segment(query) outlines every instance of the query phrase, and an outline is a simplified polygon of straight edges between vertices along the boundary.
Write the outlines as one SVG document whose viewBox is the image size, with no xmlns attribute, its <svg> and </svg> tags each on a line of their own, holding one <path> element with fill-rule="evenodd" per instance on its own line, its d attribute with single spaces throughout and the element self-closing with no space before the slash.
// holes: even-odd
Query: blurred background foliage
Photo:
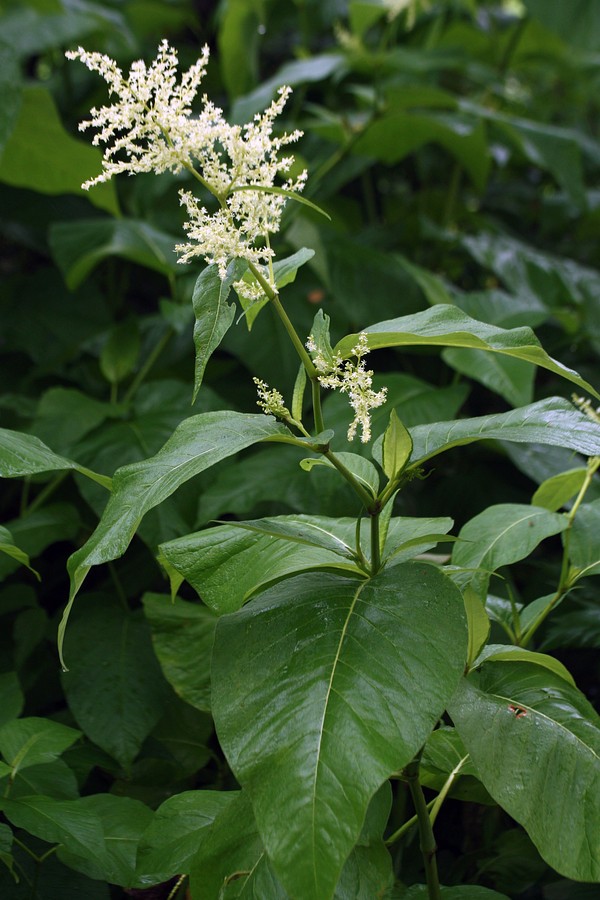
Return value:
<svg viewBox="0 0 600 900">
<path fill-rule="evenodd" d="M 92 105 L 106 103 L 104 82 L 63 55 L 77 44 L 107 53 L 126 70 L 135 58 L 152 59 L 163 37 L 179 49 L 182 69 L 193 64 L 204 42 L 212 49 L 205 90 L 236 122 L 245 122 L 268 104 L 280 84 L 294 87 L 283 127 L 304 129 L 296 164 L 310 173 L 305 195 L 327 210 L 329 222 L 298 203 L 286 210 L 278 251 L 314 247 L 315 256 L 283 294 L 298 331 L 307 335 L 318 308 L 331 315 L 334 339 L 378 321 L 449 302 L 481 320 L 504 327 L 532 325 L 549 353 L 599 385 L 600 323 L 600 141 L 600 8 L 596 0 L 193 0 L 4 0 L 0 22 L 0 308 L 0 425 L 36 435 L 56 451 L 105 474 L 156 452 L 180 421 L 190 415 L 194 359 L 190 297 L 200 266 L 179 266 L 172 247 L 181 239 L 182 212 L 176 195 L 187 176 L 140 176 L 82 191 L 79 184 L 100 170 L 100 154 L 76 129 Z M 126 802 L 133 835 L 147 826 L 149 809 L 184 790 L 234 786 L 212 730 L 208 706 L 208 656 L 212 623 L 195 608 L 187 625 L 196 642 L 183 646 L 161 601 L 169 586 L 155 559 L 156 545 L 220 519 L 302 511 L 334 516 L 356 514 L 355 504 L 326 468 L 302 472 L 294 449 L 277 447 L 248 452 L 244 468 L 229 460 L 193 482 L 146 518 L 127 557 L 93 574 L 68 636 L 73 670 L 61 679 L 55 649 L 57 619 L 69 590 L 63 561 L 94 529 L 106 495 L 99 485 L 63 473 L 3 482 L 0 570 L 0 695 L 14 713 L 81 730 L 83 736 L 30 767 L 10 796 L 37 794 L 58 800 L 101 794 Z M 516 360 L 468 351 L 412 349 L 373 355 L 377 386 L 388 385 L 388 401 L 373 419 L 377 436 L 394 406 L 407 426 L 504 410 L 565 390 L 565 384 Z M 567 882 L 547 868 L 525 834 L 495 806 L 449 803 L 438 820 L 443 883 L 473 880 L 517 898 L 568 900 L 597 896 L 597 888 Z M 567 450 L 491 442 L 447 454 L 445 465 L 405 492 L 395 508 L 398 515 L 454 515 L 457 528 L 492 502 L 528 502 L 540 482 L 578 464 Z M 22 819 L 17 846 L 0 824 L 0 889 L 4 898 L 167 896 L 170 890 L 132 885 L 131 861 L 89 860 L 67 852 L 36 862 L 61 836 Z M 289 396 L 297 370 L 278 323 L 266 307 L 249 332 L 242 318 L 209 364 L 194 412 L 225 408 L 254 410 L 254 374 Z M 600 637 L 597 575 L 564 604 L 541 634 L 538 645 L 567 662 L 588 699 L 597 704 Z M 553 590 L 560 554 L 551 540 L 497 584 L 497 594 L 524 602 Z M 419 876 L 415 844 L 408 844 L 393 859 L 406 884 Z M 348 425 L 345 399 L 326 398 L 327 423 L 343 436 Z M 113 810 L 109 799 L 101 814 L 108 823 Z"/>
</svg>

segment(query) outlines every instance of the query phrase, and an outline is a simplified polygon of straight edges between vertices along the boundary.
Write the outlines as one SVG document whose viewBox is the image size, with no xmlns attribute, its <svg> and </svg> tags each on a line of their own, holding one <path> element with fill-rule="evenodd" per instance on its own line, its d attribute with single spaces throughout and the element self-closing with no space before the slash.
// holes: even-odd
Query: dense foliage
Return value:
<svg viewBox="0 0 600 900">
<path fill-rule="evenodd" d="M 600 13 L 596 0 L 221 0 L 7 0 L 0 21 L 0 149 L 2 366 L 0 465 L 3 486 L 0 537 L 0 894 L 7 900 L 135 897 L 284 900 L 403 898 L 576 900 L 598 896 L 600 877 L 600 720 L 598 716 L 600 528 L 600 394 L 600 320 L 598 76 Z M 82 191 L 101 171 L 102 154 L 77 127 L 108 99 L 103 80 L 63 54 L 80 46 L 114 57 L 125 73 L 136 59 L 152 60 L 162 39 L 178 49 L 182 71 L 211 49 L 202 88 L 232 124 L 242 125 L 267 108 L 282 84 L 294 89 L 274 132 L 303 131 L 288 176 L 305 202 L 286 202 L 271 271 L 267 254 L 207 266 L 199 257 L 181 265 L 174 247 L 194 238 L 177 194 L 198 188 L 189 169 L 121 176 Z M 375 373 L 354 441 L 347 395 L 369 366 Z"/>
</svg>

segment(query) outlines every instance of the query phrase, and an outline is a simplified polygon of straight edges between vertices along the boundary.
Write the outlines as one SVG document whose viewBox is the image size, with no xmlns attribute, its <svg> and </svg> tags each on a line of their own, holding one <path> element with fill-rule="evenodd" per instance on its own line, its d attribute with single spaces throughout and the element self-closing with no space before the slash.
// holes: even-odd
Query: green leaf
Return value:
<svg viewBox="0 0 600 900">
<path fill-rule="evenodd" d="M 542 540 L 565 530 L 569 524 L 566 516 L 523 504 L 498 504 L 488 508 L 468 522 L 459 533 L 459 541 L 453 547 L 452 564 L 466 569 L 479 568 L 481 572 L 474 574 L 472 581 L 475 591 L 481 596 L 485 596 L 490 574 L 502 566 L 521 560 L 528 556 Z"/>
<path fill-rule="evenodd" d="M 577 579 L 592 575 L 600 574 L 600 499 L 583 505 L 577 511 L 571 530 L 569 546 L 569 560 Z"/>
<path fill-rule="evenodd" d="M 176 271 L 177 260 L 174 248 L 176 239 L 145 222 L 131 219 L 100 219 L 96 218 L 54 223 L 50 228 L 49 241 L 53 256 L 69 288 L 73 290 L 83 283 L 96 266 L 106 258 L 117 256 L 171 277 Z"/>
<path fill-rule="evenodd" d="M 50 442 L 59 452 L 67 452 L 83 437 L 109 418 L 113 417 L 118 411 L 114 404 L 97 400 L 74 388 L 53 387 L 43 393 L 38 404 L 35 418 L 32 424 L 32 430 L 39 439 L 45 443 Z"/>
<path fill-rule="evenodd" d="M 600 455 L 600 431 L 597 425 L 563 399 L 555 397 L 537 402 L 510 412 L 415 427 L 410 429 L 413 445 L 413 451 L 408 469 L 414 469 L 443 451 L 480 440 L 491 439 L 556 446 L 579 452 L 587 456 Z"/>
<path fill-rule="evenodd" d="M 294 281 L 299 268 L 314 257 L 314 251 L 306 248 L 302 248 L 291 256 L 277 261 L 273 263 L 273 273 L 276 287 L 279 289 Z M 246 324 L 250 332 L 260 310 L 269 302 L 265 294 L 254 300 L 250 300 L 239 294 L 240 303 L 245 312 Z M 251 271 L 247 270 L 242 279 L 250 285 L 257 286 L 259 282 Z"/>
<path fill-rule="evenodd" d="M 230 527 L 239 528 L 306 545 L 323 549 L 350 560 L 354 560 L 356 555 L 355 550 L 332 531 L 328 530 L 325 525 L 317 522 L 314 517 L 298 517 L 273 517 L 234 523 Z"/>
<path fill-rule="evenodd" d="M 0 675 L 0 727 L 21 715 L 24 703 L 24 698 L 16 672 L 5 672 Z"/>
<path fill-rule="evenodd" d="M 481 651 L 485 644 L 489 636 L 490 630 L 490 621 L 483 604 L 477 592 L 468 584 L 463 594 L 467 619 L 469 640 L 468 645 L 467 665 L 470 667 Z"/>
<path fill-rule="evenodd" d="M 70 851 L 85 856 L 93 856 L 104 852 L 105 846 L 102 827 L 97 816 L 80 807 L 81 800 L 70 801 L 58 800 L 43 796 L 31 796 L 15 800 L 0 798 L 0 808 L 12 824 L 47 842 L 63 844 Z"/>
<path fill-rule="evenodd" d="M 126 797 L 121 797 L 110 794 L 101 794 L 81 798 L 78 802 L 78 809 L 99 819 L 104 833 L 104 847 L 98 847 L 93 854 L 80 852 L 68 846 L 59 848 L 57 857 L 68 866 L 92 878 L 127 887 L 136 882 L 136 859 L 138 846 L 141 837 L 153 820 L 153 811 L 139 801 Z"/>
<path fill-rule="evenodd" d="M 581 881 L 600 881 L 600 809 L 597 802 L 600 789 L 600 718 L 582 694 L 548 669 L 522 662 L 506 662 L 501 665 L 489 663 L 483 666 L 480 674 L 462 681 L 448 709 L 485 786 L 497 802 L 524 827 L 546 862 L 564 876 Z"/>
<path fill-rule="evenodd" d="M 42 795 L 60 800 L 71 800 L 79 798 L 79 788 L 75 774 L 63 759 L 57 758 L 50 762 L 29 766 L 18 771 L 16 775 L 2 785 L 2 791 L 8 791 L 12 800 L 17 800 L 27 797 Z"/>
<path fill-rule="evenodd" d="M 49 546 L 58 541 L 66 541 L 75 539 L 80 527 L 80 521 L 75 507 L 66 503 L 51 503 L 26 514 L 9 523 L 11 533 L 21 549 L 31 558 L 38 555 Z M 17 564 L 7 557 L 0 560 L 0 578 L 5 577 L 17 569 Z"/>
<path fill-rule="evenodd" d="M 88 477 L 110 490 L 111 481 L 108 477 L 94 472 L 80 465 L 74 461 L 56 454 L 35 436 L 5 429 L 0 429 L 0 477 L 10 478 L 50 471 L 75 470 Z"/>
<path fill-rule="evenodd" d="M 587 470 L 584 466 L 562 472 L 547 479 L 536 490 L 531 501 L 533 505 L 539 506 L 554 512 L 562 508 L 578 493 L 586 479 Z"/>
<path fill-rule="evenodd" d="M 5 145 L 4 151 L 0 159 L 0 182 L 50 195 L 71 193 L 87 196 L 94 205 L 116 215 L 119 211 L 113 183 L 106 183 L 95 186 L 88 194 L 81 189 L 81 185 L 100 164 L 101 156 L 100 152 L 87 144 L 72 137 L 63 128 L 51 94 L 48 90 L 37 85 L 30 85 L 23 89 L 21 106 L 16 123 Z"/>
<path fill-rule="evenodd" d="M 576 687 L 573 677 L 560 661 L 546 654 L 532 651 L 519 647 L 515 647 L 499 644 L 490 644 L 484 648 L 472 669 L 478 668 L 485 662 L 503 662 L 518 661 L 529 662 L 537 665 L 546 668 L 575 688 Z"/>
<path fill-rule="evenodd" d="M 90 595 L 85 613 L 75 618 L 67 637 L 66 646 L 71 658 L 71 670 L 63 675 L 63 686 L 71 712 L 86 735 L 127 769 L 135 758 L 142 744 L 163 713 L 168 695 L 163 677 L 152 650 L 148 626 L 139 616 L 124 610 L 120 604 L 105 597 Z"/>
<path fill-rule="evenodd" d="M 14 869 L 14 860 L 12 855 L 13 837 L 13 833 L 10 827 L 4 823 L 0 823 L 0 859 L 7 867 L 15 879 L 16 880 Z"/>
<path fill-rule="evenodd" d="M 131 318 L 115 326 L 111 331 L 102 349 L 99 360 L 101 372 L 110 384 L 118 384 L 134 370 L 140 351 L 140 335 L 136 319 Z"/>
<path fill-rule="evenodd" d="M 411 436 L 396 414 L 395 410 L 391 410 L 388 427 L 384 433 L 381 454 L 383 471 L 390 481 L 394 481 L 400 476 L 410 457 L 413 447 Z"/>
<path fill-rule="evenodd" d="M 41 580 L 38 572 L 31 567 L 28 555 L 21 549 L 17 547 L 9 530 L 0 525 L 0 551 L 27 568 L 35 575 L 38 580 Z"/>
<path fill-rule="evenodd" d="M 29 718 L 11 720 L 0 728 L 0 751 L 14 774 L 27 767 L 49 762 L 57 758 L 81 736 L 81 732 L 48 719 L 29 717 Z"/>
<path fill-rule="evenodd" d="M 388 347 L 413 346 L 443 346 L 476 349 L 502 354 L 537 365 L 563 377 L 600 399 L 600 394 L 577 373 L 548 356 L 529 327 L 504 329 L 475 320 L 456 307 L 440 304 L 422 312 L 378 323 L 365 329 L 370 350 Z M 333 350 L 345 358 L 350 356 L 358 338 L 358 334 L 350 334 L 342 339 Z"/>
<path fill-rule="evenodd" d="M 205 268 L 196 281 L 192 297 L 195 320 L 193 335 L 196 350 L 195 369 L 195 377 L 193 397 L 194 402 L 202 382 L 206 366 L 214 350 L 219 346 L 235 317 L 235 304 L 227 302 L 232 284 L 241 278 L 248 264 L 241 260 L 235 260 L 228 266 L 226 278 L 222 280 L 219 275 L 218 266 L 214 264 Z"/>
<path fill-rule="evenodd" d="M 445 349 L 442 354 L 444 361 L 455 370 L 476 380 L 505 399 L 511 406 L 521 406 L 531 402 L 533 395 L 533 386 L 535 371 L 527 361 L 489 354 L 484 351 L 459 349 Z"/>
<path fill-rule="evenodd" d="M 14 49 L 8 41 L 2 40 L 0 44 L 0 90 L 2 97 L 2 105 L 0 109 L 0 161 L 7 141 L 10 137 L 18 117 L 21 103 L 22 83 L 19 61 Z"/>
<path fill-rule="evenodd" d="M 163 882 L 178 874 L 189 874 L 193 860 L 206 830 L 210 831 L 216 818 L 224 814 L 238 795 L 236 791 L 194 790 L 180 793 L 168 799 L 157 809 L 140 842 L 137 866 L 137 883 L 148 885 Z M 206 895 L 210 897 L 208 884 L 204 884 Z"/>
<path fill-rule="evenodd" d="M 379 475 L 376 468 L 371 462 L 360 455 L 341 451 L 343 452 L 336 452 L 337 459 L 351 472 L 358 482 L 370 492 L 375 499 L 379 490 Z M 301 460 L 300 465 L 305 471 L 310 471 L 316 466 L 325 466 L 335 470 L 335 466 L 326 457 L 321 456 Z"/>
<path fill-rule="evenodd" d="M 264 592 L 245 608 L 218 621 L 213 658 L 213 712 L 218 734 L 235 776 L 251 793 L 258 828 L 278 874 L 289 891 L 308 900 L 332 897 L 344 862 L 358 838 L 370 798 L 391 773 L 407 764 L 432 728 L 464 666 L 466 651 L 464 611 L 461 594 L 438 570 L 423 564 L 410 563 L 385 571 L 368 581 L 329 575 L 305 574 L 285 581 Z M 433 621 L 444 620 L 444 630 L 432 629 Z M 427 662 L 436 657 L 435 670 Z"/>
<path fill-rule="evenodd" d="M 176 598 L 172 601 L 165 595 L 147 593 L 142 598 L 145 616 L 152 630 L 152 641 L 155 653 L 165 677 L 180 698 L 198 710 L 210 711 L 210 660 L 216 622 L 214 614 L 205 607 Z"/>
<path fill-rule="evenodd" d="M 75 597 L 91 566 L 114 560 L 124 553 L 144 515 L 168 497 L 183 483 L 221 460 L 271 436 L 286 433 L 286 429 L 267 416 L 224 411 L 213 413 L 204 413 L 187 419 L 180 424 L 160 451 L 149 459 L 118 469 L 114 475 L 112 495 L 96 530 L 84 546 L 70 557 L 68 567 L 71 580 L 70 598 L 59 627 L 59 651 L 63 665 L 62 647 L 67 620 Z"/>
</svg>

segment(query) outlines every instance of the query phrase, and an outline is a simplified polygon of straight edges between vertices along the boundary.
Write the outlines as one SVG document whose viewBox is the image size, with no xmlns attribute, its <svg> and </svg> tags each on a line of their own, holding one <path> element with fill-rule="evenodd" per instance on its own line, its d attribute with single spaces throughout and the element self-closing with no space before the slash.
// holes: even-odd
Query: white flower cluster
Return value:
<svg viewBox="0 0 600 900">
<path fill-rule="evenodd" d="M 245 125 L 229 125 L 222 111 L 204 96 L 200 113 L 193 116 L 191 106 L 207 68 L 209 49 L 204 46 L 200 59 L 177 81 L 178 53 L 164 40 L 159 47 L 158 55 L 148 69 L 142 60 L 133 63 L 127 80 L 114 61 L 102 53 L 89 53 L 82 48 L 66 53 L 68 59 L 80 59 L 89 69 L 97 72 L 107 81 L 110 93 L 118 98 L 112 105 L 90 110 L 92 118 L 81 123 L 80 130 L 91 126 L 99 129 L 93 140 L 94 145 L 105 144 L 102 173 L 84 184 L 86 189 L 121 173 L 180 171 L 184 168 L 191 172 L 218 201 L 218 210 L 210 213 L 189 191 L 180 191 L 181 202 L 186 208 L 190 220 L 184 225 L 189 241 L 175 248 L 181 254 L 180 263 L 198 255 L 217 265 L 223 278 L 230 259 L 240 257 L 264 269 L 268 279 L 273 252 L 269 245 L 269 235 L 278 231 L 286 197 L 273 191 L 277 177 L 288 173 L 294 161 L 293 156 L 278 157 L 282 148 L 301 137 L 300 130 L 273 138 L 274 120 L 281 114 L 291 91 L 284 86 L 268 109 Z M 280 187 L 291 192 L 302 191 L 306 179 L 305 171 L 294 179 L 289 178 Z M 253 300 L 257 287 L 242 282 L 237 286 Z"/>
<path fill-rule="evenodd" d="M 271 414 L 277 417 L 289 420 L 291 419 L 291 414 L 285 406 L 283 396 L 278 390 L 269 388 L 268 384 L 254 376 L 253 380 L 257 387 L 258 398 L 257 405 L 267 414 Z"/>
<path fill-rule="evenodd" d="M 356 415 L 349 427 L 347 436 L 349 441 L 353 440 L 360 425 L 361 431 L 361 442 L 366 443 L 371 439 L 371 426 L 370 411 L 384 404 L 388 390 L 384 388 L 377 392 L 373 391 L 372 386 L 373 371 L 366 369 L 364 357 L 369 351 L 366 333 L 362 332 L 352 352 L 357 358 L 356 362 L 342 359 L 339 354 L 333 357 L 333 363 L 329 362 L 319 353 L 313 335 L 309 336 L 306 347 L 313 354 L 313 362 L 317 370 L 319 383 L 325 388 L 336 389 L 348 395 L 350 405 Z"/>
</svg>

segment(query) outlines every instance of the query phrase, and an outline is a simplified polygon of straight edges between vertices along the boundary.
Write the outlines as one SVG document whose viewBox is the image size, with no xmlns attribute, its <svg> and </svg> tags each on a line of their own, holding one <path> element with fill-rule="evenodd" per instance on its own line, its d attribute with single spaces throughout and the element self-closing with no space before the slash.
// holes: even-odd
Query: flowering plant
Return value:
<svg viewBox="0 0 600 900">
<path fill-rule="evenodd" d="M 172 598 L 144 596 L 145 615 L 165 626 L 156 645 L 164 677 L 184 704 L 210 715 L 225 761 L 211 790 L 199 784 L 166 798 L 155 811 L 131 798 L 113 796 L 88 819 L 94 797 L 39 804 L 26 821 L 22 796 L 10 797 L 21 762 L 21 748 L 9 757 L 10 781 L 2 809 L 17 823 L 35 821 L 31 831 L 55 843 L 64 863 L 88 874 L 107 871 L 114 882 L 138 889 L 175 879 L 171 897 L 189 877 L 191 897 L 326 900 L 387 896 L 395 877 L 392 853 L 416 829 L 419 833 L 422 883 L 402 891 L 405 898 L 503 897 L 473 884 L 440 887 L 434 832 L 437 816 L 451 792 L 496 804 L 522 825 L 544 859 L 567 878 L 600 881 L 597 840 L 599 719 L 561 662 L 533 647 L 538 630 L 580 580 L 597 570 L 597 558 L 584 551 L 582 537 L 597 522 L 597 509 L 585 500 L 600 462 L 598 415 L 587 400 L 550 397 L 498 413 L 408 425 L 397 412 L 393 373 L 383 378 L 367 367 L 378 351 L 420 347 L 465 352 L 544 369 L 599 399 L 600 395 L 581 375 L 548 356 L 529 327 L 505 328 L 472 318 L 456 304 L 433 302 L 430 309 L 375 322 L 332 342 L 329 317 L 319 309 L 309 329 L 300 329 L 283 291 L 314 253 L 305 247 L 282 259 L 271 245 L 289 200 L 313 206 L 301 195 L 308 178 L 286 150 L 302 133 L 278 133 L 289 87 L 246 125 L 232 125 L 206 95 L 193 107 L 209 61 L 208 49 L 178 81 L 177 54 L 164 40 L 152 65 L 134 62 L 127 78 L 110 57 L 80 49 L 66 54 L 104 77 L 114 103 L 94 110 L 81 127 L 98 129 L 92 143 L 105 146 L 101 173 L 84 183 L 88 189 L 123 174 L 172 172 L 196 190 L 180 189 L 187 240 L 176 247 L 180 263 L 206 261 L 193 290 L 195 362 L 194 395 L 202 398 L 205 369 L 236 319 L 233 289 L 250 324 L 267 307 L 286 336 L 298 374 L 291 392 L 254 375 L 259 413 L 209 407 L 180 421 L 156 454 L 118 467 L 111 480 L 25 434 L 5 432 L 4 475 L 71 469 L 110 492 L 97 526 L 67 561 L 72 590 L 57 633 L 74 717 L 90 717 L 69 667 L 77 664 L 78 629 L 87 614 L 99 630 L 112 613 L 91 601 L 70 621 L 76 599 L 91 570 L 124 556 L 138 528 L 182 486 L 207 488 L 201 474 L 247 450 L 296 453 L 306 494 L 322 475 L 338 478 L 356 515 L 317 515 L 311 511 L 224 520 L 185 535 L 176 515 L 156 542 L 150 529 L 143 534 L 170 581 Z M 400 514 L 399 505 L 442 453 L 485 439 L 564 448 L 588 458 L 575 469 L 543 482 L 530 503 L 494 503 L 452 535 L 454 521 L 446 516 Z M 556 589 L 524 605 L 494 593 L 498 570 L 518 562 L 557 534 L 562 538 L 562 564 Z M 129 772 L 139 746 L 126 725 L 119 754 Z M 68 748 L 79 732 L 56 721 L 51 746 Z M 405 787 L 413 805 L 390 816 L 392 801 Z M 578 790 L 582 798 L 564 826 L 564 797 Z M 92 681 L 110 661 L 98 658 L 85 678 Z M 128 846 L 112 856 L 102 836 Z M 251 473 L 253 456 L 243 455 L 235 465 Z M 12 746 L 0 731 L 0 750 L 8 758 Z M 350 414 L 335 413 L 339 399 L 349 402 Z M 106 737 L 96 721 L 97 744 Z M 384 4 L 391 13 L 407 4 Z M 85 858 L 96 845 L 98 861 Z"/>
</svg>

